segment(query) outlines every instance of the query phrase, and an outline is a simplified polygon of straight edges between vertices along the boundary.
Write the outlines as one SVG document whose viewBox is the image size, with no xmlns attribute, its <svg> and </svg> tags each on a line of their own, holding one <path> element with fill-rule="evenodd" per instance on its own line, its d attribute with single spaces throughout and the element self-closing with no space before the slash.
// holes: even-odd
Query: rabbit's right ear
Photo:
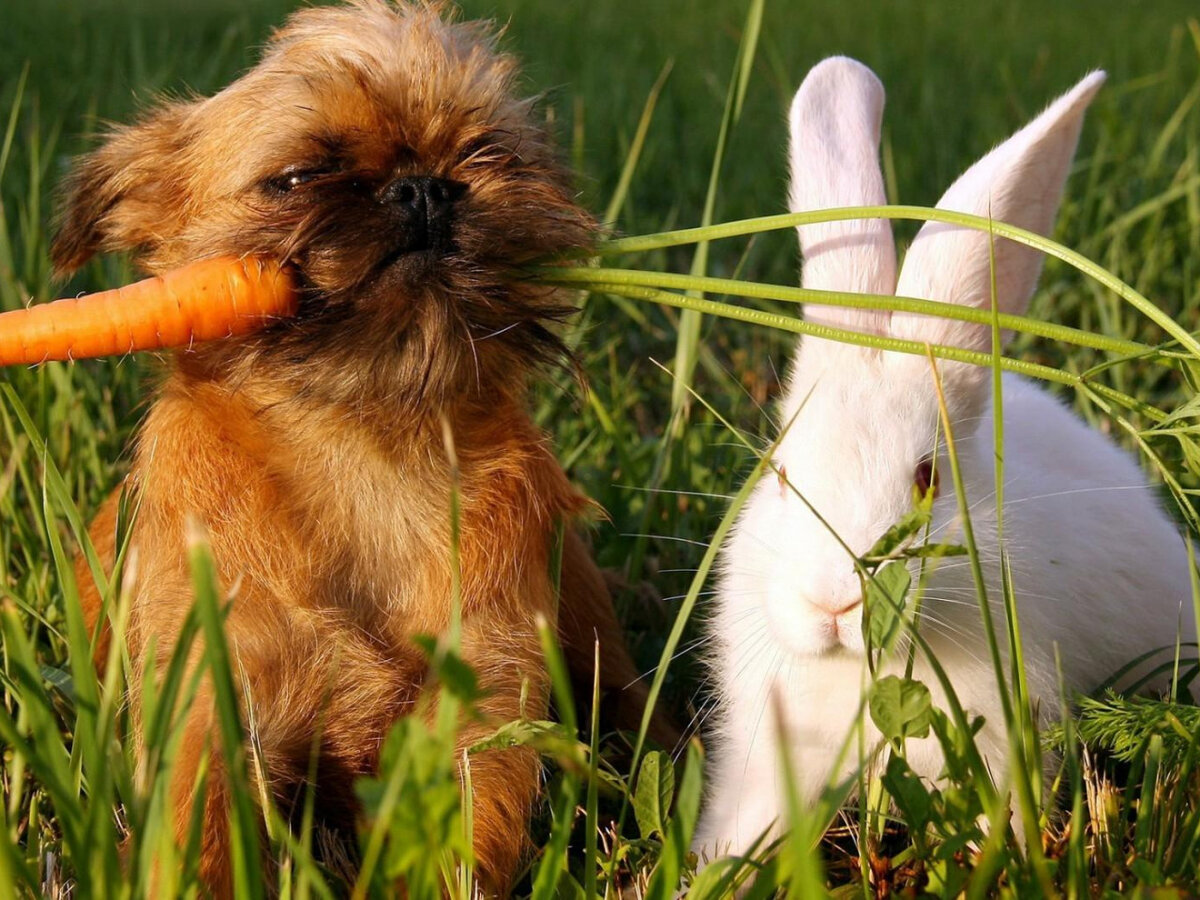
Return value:
<svg viewBox="0 0 1200 900">
<path fill-rule="evenodd" d="M 876 76 L 865 65 L 845 57 L 831 57 L 813 67 L 796 93 L 790 115 L 791 210 L 798 212 L 853 206 L 883 205 L 887 201 L 879 161 L 880 132 L 885 90 Z M 890 221 L 884 219 L 839 221 L 798 227 L 803 262 L 802 285 L 811 289 L 892 295 L 896 284 L 896 257 Z M 887 333 L 889 313 L 809 304 L 804 312 L 807 321 L 864 332 Z"/>
<path fill-rule="evenodd" d="M 1077 144 L 1086 108 L 1105 80 L 1103 71 L 1090 74 L 1049 106 L 1043 113 L 968 169 L 947 191 L 938 203 L 939 209 L 969 213 L 1043 234 L 1050 233 Z M 908 251 L 897 288 L 897 294 L 986 309 L 992 301 L 994 276 L 996 305 L 1001 312 L 1023 315 L 1034 290 L 1042 264 L 1042 254 L 1026 246 L 1006 239 L 992 240 L 987 232 L 936 222 L 924 224 Z M 990 329 L 956 321 L 909 314 L 896 314 L 892 319 L 892 332 L 896 337 L 985 351 L 991 347 Z"/>
</svg>

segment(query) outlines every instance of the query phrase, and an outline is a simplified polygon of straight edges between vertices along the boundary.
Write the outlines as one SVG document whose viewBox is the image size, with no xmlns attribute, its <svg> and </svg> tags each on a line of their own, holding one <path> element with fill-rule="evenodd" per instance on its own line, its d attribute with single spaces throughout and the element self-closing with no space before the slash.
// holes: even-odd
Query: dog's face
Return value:
<svg viewBox="0 0 1200 900">
<path fill-rule="evenodd" d="M 390 373 L 370 377 L 419 382 L 422 390 L 452 390 L 457 380 L 488 377 L 479 366 L 525 364 L 553 355 L 557 343 L 543 325 L 563 312 L 555 296 L 512 277 L 521 264 L 588 244 L 592 225 L 569 193 L 568 181 L 531 114 L 531 104 L 513 96 L 514 65 L 479 23 L 453 23 L 427 6 L 360 0 L 346 6 L 302 10 L 274 36 L 258 66 L 212 98 L 166 104 L 136 125 L 117 130 L 105 145 L 83 160 L 68 183 L 65 211 L 53 254 L 60 271 L 71 271 L 99 250 L 133 249 L 145 269 L 158 272 L 204 256 L 262 254 L 292 263 L 307 291 L 300 318 L 276 334 L 272 345 L 294 363 L 326 358 L 344 366 L 365 358 Z"/>
</svg>

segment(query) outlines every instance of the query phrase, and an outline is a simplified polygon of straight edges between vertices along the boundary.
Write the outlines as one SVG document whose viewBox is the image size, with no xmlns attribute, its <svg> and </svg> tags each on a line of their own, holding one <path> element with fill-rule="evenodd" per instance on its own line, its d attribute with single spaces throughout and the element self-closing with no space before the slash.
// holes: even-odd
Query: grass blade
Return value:
<svg viewBox="0 0 1200 900">
<path fill-rule="evenodd" d="M 260 845 L 261 817 L 253 802 L 254 793 L 250 786 L 245 737 L 233 672 L 234 665 L 225 636 L 216 567 L 205 537 L 197 524 L 189 525 L 188 558 L 192 576 L 196 613 L 204 639 L 208 675 L 211 680 L 221 756 L 220 774 L 211 777 L 224 777 L 227 781 L 227 792 L 232 806 L 230 822 L 230 847 L 235 895 L 250 900 L 261 900 L 265 883 Z"/>
</svg>

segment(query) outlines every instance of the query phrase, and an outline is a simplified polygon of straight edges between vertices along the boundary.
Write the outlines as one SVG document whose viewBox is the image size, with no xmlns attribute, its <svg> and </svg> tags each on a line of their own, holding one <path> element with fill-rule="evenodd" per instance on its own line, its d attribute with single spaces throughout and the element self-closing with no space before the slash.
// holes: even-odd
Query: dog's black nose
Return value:
<svg viewBox="0 0 1200 900">
<path fill-rule="evenodd" d="M 465 186 L 457 182 L 430 176 L 410 176 L 395 179 L 386 186 L 379 195 L 382 202 L 390 206 L 399 220 L 400 226 L 407 232 L 406 249 L 413 250 L 439 248 L 449 241 L 454 205 L 465 191 Z"/>
</svg>

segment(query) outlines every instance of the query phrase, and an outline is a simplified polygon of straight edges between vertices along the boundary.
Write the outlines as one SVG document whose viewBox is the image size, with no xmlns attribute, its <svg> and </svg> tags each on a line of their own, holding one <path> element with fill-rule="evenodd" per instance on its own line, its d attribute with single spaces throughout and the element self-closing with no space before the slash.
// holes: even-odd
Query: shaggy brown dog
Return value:
<svg viewBox="0 0 1200 900">
<path fill-rule="evenodd" d="M 127 643 L 136 663 L 163 666 L 192 602 L 184 532 L 190 516 L 205 525 L 232 607 L 225 626 L 273 796 L 286 811 L 300 793 L 320 727 L 316 806 L 325 826 L 352 832 L 356 811 L 351 781 L 373 770 L 388 725 L 411 708 L 427 676 L 426 660 L 411 638 L 444 631 L 451 612 L 450 504 L 452 476 L 442 428 L 448 421 L 461 471 L 462 651 L 488 693 L 481 706 L 494 722 L 546 714 L 547 679 L 535 627 L 536 616 L 555 617 L 550 554 L 559 524 L 585 508 L 525 411 L 526 382 L 541 364 L 561 358 L 564 350 L 549 327 L 568 311 L 561 296 L 516 278 L 513 270 L 534 259 L 586 246 L 594 233 L 527 102 L 513 96 L 514 65 L 479 23 L 452 23 L 435 7 L 360 0 L 347 6 L 301 10 L 272 38 L 258 67 L 212 98 L 166 103 L 137 124 L 118 129 L 74 170 L 53 255 L 60 272 L 71 272 L 99 250 L 129 250 L 154 274 L 206 256 L 256 254 L 291 263 L 305 290 L 300 315 L 261 334 L 179 352 L 141 430 L 130 478 L 141 504 L 132 539 L 137 571 Z M 540 767 L 533 749 L 482 752 L 472 759 L 475 855 L 483 888 L 502 893 L 519 863 Z M 590 684 L 593 634 L 602 642 L 604 687 L 621 689 L 634 678 L 604 584 L 578 537 L 568 530 L 563 561 L 560 634 Z M 193 779 L 217 732 L 211 692 L 204 688 L 190 713 L 173 791 L 179 836 L 186 832 Z M 230 892 L 226 794 L 218 752 L 208 777 L 201 876 L 218 895 Z M 116 496 L 101 509 L 90 532 L 104 558 L 113 559 Z M 490 733 L 489 725 L 469 724 L 461 737 L 464 748 Z M 95 622 L 100 596 L 85 593 L 86 614 Z"/>
</svg>

